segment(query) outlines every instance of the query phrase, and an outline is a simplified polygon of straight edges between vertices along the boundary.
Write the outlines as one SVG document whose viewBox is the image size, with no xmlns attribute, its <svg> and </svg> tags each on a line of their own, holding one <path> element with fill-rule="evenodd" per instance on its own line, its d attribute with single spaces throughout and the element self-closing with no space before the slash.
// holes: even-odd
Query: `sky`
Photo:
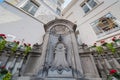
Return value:
<svg viewBox="0 0 120 80">
<path fill-rule="evenodd" d="M 71 1 L 73 0 L 65 0 L 64 5 L 63 3 L 62 8 L 65 8 L 70 2 Z"/>
<path fill-rule="evenodd" d="M 0 0 L 0 4 L 1 3 L 5 0 Z"/>
</svg>

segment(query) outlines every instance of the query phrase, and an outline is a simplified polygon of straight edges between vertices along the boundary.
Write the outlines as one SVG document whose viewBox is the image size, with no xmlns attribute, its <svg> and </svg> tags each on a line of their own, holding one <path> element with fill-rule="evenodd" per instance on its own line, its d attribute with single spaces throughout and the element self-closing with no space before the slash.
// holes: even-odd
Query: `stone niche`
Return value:
<svg viewBox="0 0 120 80">
<path fill-rule="evenodd" d="M 83 72 L 79 55 L 78 50 L 78 46 L 77 41 L 75 35 L 76 25 L 71 22 L 67 20 L 61 19 L 57 19 L 52 21 L 51 21 L 48 23 L 44 25 L 44 26 L 46 33 L 44 37 L 44 41 L 42 47 L 42 52 L 39 65 L 38 77 L 41 78 L 48 79 L 50 80 L 51 78 L 54 79 L 64 80 L 73 79 L 71 80 L 78 79 L 84 79 L 84 77 Z"/>
<path fill-rule="evenodd" d="M 35 79 L 32 80 L 51 80 L 87 80 L 84 78 L 93 78 L 93 77 L 97 78 L 98 77 L 99 79 L 99 76 L 96 69 L 94 62 L 94 60 L 90 57 L 92 56 L 83 57 L 85 56 L 80 57 L 80 55 L 79 55 L 81 51 L 79 50 L 78 43 L 76 39 L 75 33 L 76 29 L 77 26 L 71 22 L 67 20 L 62 19 L 58 19 L 51 21 L 44 25 L 45 30 L 46 32 L 43 38 L 43 42 L 39 49 L 41 50 L 37 51 L 41 53 L 41 54 L 35 58 L 31 57 L 34 55 L 32 55 L 28 62 L 30 64 L 31 62 L 34 62 L 35 65 L 31 66 L 30 68 L 30 65 L 28 66 L 31 70 L 30 71 L 27 69 L 30 69 L 26 67 L 26 69 L 28 72 L 25 74 L 33 74 L 31 75 L 30 76 L 34 75 L 34 77 Z M 94 65 L 94 66 L 92 65 L 93 63 Z M 90 66 L 85 66 L 88 65 Z"/>
</svg>

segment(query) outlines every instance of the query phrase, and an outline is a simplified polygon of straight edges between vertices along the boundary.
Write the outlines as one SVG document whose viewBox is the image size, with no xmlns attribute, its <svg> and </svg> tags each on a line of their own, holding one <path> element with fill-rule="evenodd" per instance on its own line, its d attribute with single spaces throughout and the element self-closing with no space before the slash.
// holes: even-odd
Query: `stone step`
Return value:
<svg viewBox="0 0 120 80">
<path fill-rule="evenodd" d="M 89 80 L 103 80 L 105 79 L 97 78 L 86 78 Z"/>
<path fill-rule="evenodd" d="M 32 78 L 28 76 L 21 76 L 23 77 L 18 77 L 17 80 L 89 80 L 89 79 L 85 79 L 81 78 L 82 79 L 69 78 L 43 78 L 45 79 L 41 78 L 34 78 L 36 77 Z M 90 79 L 91 80 L 102 80 L 100 79 Z"/>
<path fill-rule="evenodd" d="M 23 77 L 18 77 L 17 80 L 31 80 L 29 76 L 21 76 Z"/>
<path fill-rule="evenodd" d="M 71 78 L 46 78 L 43 80 L 75 80 L 77 79 Z"/>
<path fill-rule="evenodd" d="M 39 78 L 34 79 L 32 80 L 87 80 L 89 79 L 79 78 L 81 79 L 71 78 L 43 78 L 45 79 Z"/>
</svg>

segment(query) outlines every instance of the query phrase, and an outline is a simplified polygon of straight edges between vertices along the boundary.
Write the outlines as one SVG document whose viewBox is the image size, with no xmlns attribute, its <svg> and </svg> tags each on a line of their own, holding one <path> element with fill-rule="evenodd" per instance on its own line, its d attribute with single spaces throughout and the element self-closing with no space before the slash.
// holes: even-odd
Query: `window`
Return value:
<svg viewBox="0 0 120 80">
<path fill-rule="evenodd" d="M 94 0 L 85 0 L 84 3 L 83 2 L 81 6 L 85 13 L 86 13 L 93 9 L 97 4 Z"/>
<path fill-rule="evenodd" d="M 58 8 L 57 7 L 56 12 L 59 16 L 61 14 L 61 10 Z"/>
<path fill-rule="evenodd" d="M 24 10 L 31 14 L 32 15 L 36 14 L 35 13 L 38 9 L 39 5 L 38 5 L 34 2 L 30 0 L 30 2 L 29 0 L 23 8 L 23 10 Z"/>
<path fill-rule="evenodd" d="M 102 37 L 103 36 L 114 32 L 120 29 L 120 23 L 119 25 L 120 22 L 110 13 L 109 13 L 105 15 L 91 23 L 92 26 L 95 32 L 98 37 Z"/>
</svg>

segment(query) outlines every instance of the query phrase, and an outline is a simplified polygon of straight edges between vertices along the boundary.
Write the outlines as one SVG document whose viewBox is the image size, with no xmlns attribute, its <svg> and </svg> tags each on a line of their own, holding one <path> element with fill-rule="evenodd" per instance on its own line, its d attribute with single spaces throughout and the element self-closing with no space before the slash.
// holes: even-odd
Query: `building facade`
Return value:
<svg viewBox="0 0 120 80">
<path fill-rule="evenodd" d="M 1 13 L 0 16 L 1 19 L 0 24 L 2 26 L 0 32 L 6 34 L 8 38 L 7 40 L 11 41 L 15 40 L 19 40 L 21 43 L 21 44 L 25 42 L 25 43 L 27 42 L 33 44 L 38 43 L 42 43 L 43 37 L 43 36 L 45 33 L 43 25 L 49 21 L 53 20 L 57 18 L 60 18 L 61 14 L 61 12 L 57 13 L 57 9 L 58 7 L 61 11 L 61 6 L 64 1 L 65 0 L 57 0 L 59 1 L 50 0 L 52 1 L 48 0 L 36 0 L 38 1 L 34 0 L 6 0 L 6 1 L 0 4 Z M 32 40 L 31 37 L 26 37 L 30 34 L 32 34 Z M 34 26 L 30 24 L 35 24 Z M 9 26 L 12 26 L 10 29 Z M 36 35 L 36 34 L 40 34 L 41 35 Z M 9 29 L 8 31 L 5 29 Z M 29 31 L 29 32 L 26 31 L 30 30 Z M 19 34 L 18 32 L 19 30 Z M 16 27 L 18 28 L 15 28 Z M 39 33 L 40 32 L 42 33 Z"/>
<path fill-rule="evenodd" d="M 60 18 L 62 9 L 61 6 L 64 2 L 64 0 L 7 0 L 8 2 L 24 11 L 38 19 L 45 23 L 49 22 L 50 21 L 55 19 L 56 18 Z"/>
<path fill-rule="evenodd" d="M 110 41 L 111 37 L 115 36 L 119 36 L 120 32 L 119 28 L 120 26 L 120 13 L 119 9 L 120 5 L 119 6 L 120 2 L 119 0 L 110 1 L 108 0 L 79 0 L 74 3 L 73 1 L 70 6 L 72 7 L 68 8 L 64 9 L 63 14 L 63 18 L 69 20 L 78 25 L 77 30 L 78 32 L 79 30 L 79 40 L 80 40 L 84 43 L 88 44 L 89 45 L 93 45 L 93 43 L 98 42 L 98 44 L 101 40 L 105 40 Z M 74 4 L 74 5 L 72 4 L 73 2 Z"/>
<path fill-rule="evenodd" d="M 30 15 L 29 15 L 23 11 L 13 6 L 6 2 L 2 2 L 4 3 L 0 4 L 0 11 L 1 9 L 0 16 L 0 27 L 1 25 L 0 33 L 6 34 L 8 36 L 6 36 L 8 41 L 13 41 L 15 40 L 20 41 L 21 44 L 26 43 L 31 43 L 32 45 L 36 43 L 37 41 L 37 43 L 41 43 L 43 39 L 42 40 L 42 36 L 43 36 L 45 32 L 43 26 L 44 23 L 35 18 Z M 40 35 L 36 35 L 36 34 L 40 34 Z M 31 35 L 28 37 L 26 36 Z M 41 31 L 41 34 L 40 33 Z"/>
<path fill-rule="evenodd" d="M 9 2 L 14 5 L 20 9 L 24 11 L 28 14 L 36 18 L 44 23 L 46 23 L 57 18 L 63 18 L 71 21 L 74 23 L 78 25 L 76 32 L 77 36 L 78 40 L 77 38 L 79 44 L 84 43 L 88 44 L 90 46 L 94 44 L 92 43 L 98 42 L 98 44 L 101 40 L 105 40 L 110 41 L 111 37 L 115 36 L 119 36 L 119 28 L 120 24 L 119 13 L 119 4 L 120 4 L 119 0 L 112 1 L 96 0 L 72 0 L 65 9 L 62 10 L 62 4 L 66 1 L 62 0 L 6 0 Z"/>
<path fill-rule="evenodd" d="M 0 59 L 0 66 L 5 66 L 5 69 L 9 71 L 12 75 L 12 80 L 68 80 L 106 80 L 108 77 L 110 69 L 116 69 L 119 73 L 120 69 L 120 45 L 115 46 L 116 52 L 114 55 L 109 49 L 104 49 L 104 54 L 98 54 L 98 52 L 94 50 L 92 52 L 85 44 L 81 45 L 79 44 L 85 43 L 91 46 L 95 41 L 99 42 L 102 40 L 107 40 L 111 39 L 111 37 L 115 36 L 119 36 L 120 32 L 119 28 L 120 24 L 119 23 L 120 19 L 119 15 L 120 13 L 119 11 L 120 1 L 118 0 L 111 1 L 107 0 L 73 0 L 62 12 L 62 16 L 59 14 L 61 10 L 56 11 L 58 7 L 60 9 L 61 5 L 64 1 L 62 0 L 58 0 L 60 2 L 56 2 L 57 0 L 17 0 L 8 0 L 11 2 L 3 2 L 0 6 L 0 27 L 1 25 L 0 33 L 11 34 L 18 36 L 17 40 L 20 40 L 21 44 L 30 42 L 28 43 L 34 44 L 32 50 L 28 53 L 30 54 L 24 55 L 25 48 L 19 48 L 12 54 L 10 45 L 6 45 L 4 50 L 0 51 L 1 52 Z M 56 18 L 65 18 L 63 19 L 54 19 Z M 53 1 L 56 4 L 52 5 Z M 53 20 L 50 23 L 49 20 Z M 47 5 L 52 4 L 49 6 Z M 1 67 L 0 68 L 2 71 Z"/>
</svg>

